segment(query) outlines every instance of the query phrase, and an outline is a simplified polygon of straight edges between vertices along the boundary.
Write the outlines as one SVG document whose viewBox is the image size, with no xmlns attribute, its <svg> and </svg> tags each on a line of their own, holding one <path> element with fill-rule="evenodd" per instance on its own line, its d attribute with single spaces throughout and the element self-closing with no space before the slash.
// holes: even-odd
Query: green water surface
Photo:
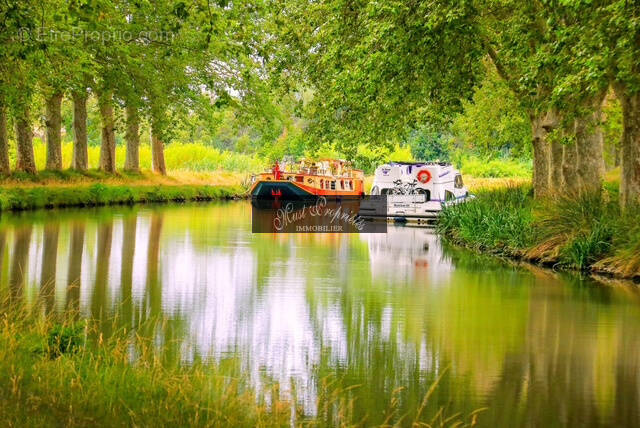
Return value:
<svg viewBox="0 0 640 428">
<path fill-rule="evenodd" d="M 479 426 L 640 426 L 640 298 L 634 286 L 614 286 L 536 268 L 518 266 L 443 245 L 430 229 L 390 226 L 387 234 L 251 234 L 251 205 L 245 201 L 220 203 L 48 211 L 3 215 L 0 219 L 0 291 L 9 298 L 57 315 L 73 312 L 100 320 L 105 336 L 123 326 L 151 339 L 169 364 L 213 363 L 226 368 L 231 375 L 244 377 L 259 390 L 277 381 L 283 394 L 291 394 L 309 416 L 317 413 L 316 400 L 328 378 L 350 387 L 356 408 L 370 424 L 380 423 L 395 396 L 399 414 L 417 408 L 434 379 L 447 370 L 425 411 L 445 407 L 449 414 L 486 407 L 478 419 Z M 150 318 L 163 317 L 161 327 L 151 330 L 140 327 Z"/>
</svg>

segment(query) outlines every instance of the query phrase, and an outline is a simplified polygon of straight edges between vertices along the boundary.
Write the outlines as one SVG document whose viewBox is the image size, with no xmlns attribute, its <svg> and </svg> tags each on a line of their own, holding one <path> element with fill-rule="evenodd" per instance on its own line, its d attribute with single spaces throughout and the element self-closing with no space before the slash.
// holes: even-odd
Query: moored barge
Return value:
<svg viewBox="0 0 640 428">
<path fill-rule="evenodd" d="M 323 196 L 329 199 L 337 199 L 345 197 L 360 197 L 364 195 L 364 171 L 352 167 L 350 162 L 332 159 L 323 159 L 316 161 L 304 160 L 293 163 L 276 163 L 271 171 L 262 173 L 253 177 L 253 183 L 250 191 L 252 198 L 266 200 L 280 199 L 285 200 L 303 200 Z"/>
</svg>

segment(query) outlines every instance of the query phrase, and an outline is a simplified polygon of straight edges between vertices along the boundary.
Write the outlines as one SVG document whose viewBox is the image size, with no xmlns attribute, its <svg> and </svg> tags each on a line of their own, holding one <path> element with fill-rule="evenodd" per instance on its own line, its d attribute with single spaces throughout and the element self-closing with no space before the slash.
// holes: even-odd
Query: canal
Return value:
<svg viewBox="0 0 640 428">
<path fill-rule="evenodd" d="M 400 414 L 417 409 L 434 380 L 441 377 L 426 406 L 425 413 L 443 407 L 448 415 L 485 408 L 478 416 L 479 426 L 640 426 L 640 300 L 637 288 L 602 284 L 590 279 L 510 263 L 446 246 L 429 228 L 390 226 L 387 234 L 251 234 L 251 204 L 241 201 L 201 204 L 125 207 L 2 214 L 0 223 L 0 290 L 4 298 L 62 317 L 96 318 L 105 337 L 123 328 L 151 341 L 168 364 L 210 364 L 222 367 L 229 377 L 240 377 L 267 395 L 276 382 L 281 394 L 293 398 L 308 416 L 322 411 L 315 405 L 329 383 L 349 389 L 355 412 L 367 417 L 367 424 L 382 423 L 392 407 Z M 147 328 L 151 319 L 163 319 L 152 328 Z"/>
</svg>

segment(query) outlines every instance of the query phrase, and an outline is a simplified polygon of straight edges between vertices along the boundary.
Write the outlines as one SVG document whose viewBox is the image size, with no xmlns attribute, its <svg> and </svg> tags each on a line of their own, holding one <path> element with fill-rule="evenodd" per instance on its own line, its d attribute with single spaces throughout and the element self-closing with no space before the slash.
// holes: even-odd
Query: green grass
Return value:
<svg viewBox="0 0 640 428">
<path fill-rule="evenodd" d="M 164 328 L 167 321 L 148 319 L 131 331 L 119 320 L 77 320 L 77 314 L 46 314 L 37 304 L 30 309 L 3 301 L 0 319 L 0 418 L 6 426 L 225 426 L 250 427 L 290 427 L 293 420 L 296 426 L 372 426 L 355 411 L 354 387 L 344 387 L 331 378 L 319 379 L 316 405 L 319 410 L 316 416 L 305 415 L 296 403 L 295 390 L 289 398 L 284 397 L 277 383 L 269 383 L 260 391 L 255 391 L 233 361 L 223 361 L 217 364 L 198 361 L 185 365 L 166 357 L 166 348 L 180 348 L 169 341 L 158 347 L 155 334 Z M 386 412 L 389 426 L 399 423 L 421 426 L 474 426 L 480 410 L 467 415 L 448 415 L 443 408 L 427 411 L 427 404 L 446 370 L 431 385 L 419 406 L 408 414 L 397 415 L 398 398 L 392 399 Z M 377 415 L 386 409 L 367 409 Z"/>
<path fill-rule="evenodd" d="M 462 173 L 467 176 L 482 178 L 530 178 L 532 173 L 531 161 L 523 161 L 516 159 L 485 159 L 478 157 L 471 157 L 467 156 L 461 158 L 454 163 L 459 166 Z"/>
<path fill-rule="evenodd" d="M 199 201 L 221 199 L 228 199 L 244 194 L 245 190 L 242 186 L 177 185 L 125 185 L 96 183 L 88 185 L 57 186 L 0 187 L 0 211 L 7 211 L 64 207 L 77 207 L 159 202 L 172 202 Z"/>
<path fill-rule="evenodd" d="M 446 209 L 439 218 L 438 225 L 438 230 L 455 243 L 465 245 L 481 251 L 485 251 L 512 256 L 521 255 L 522 250 L 533 243 L 536 235 L 533 225 L 531 187 L 524 186 L 511 186 L 490 190 L 481 190 L 476 193 L 476 199 L 468 203 L 456 205 Z"/>
<path fill-rule="evenodd" d="M 602 193 L 583 195 L 578 198 L 555 198 L 534 202 L 530 186 L 522 185 L 511 187 L 479 191 L 476 199 L 466 204 L 449 207 L 443 213 L 438 224 L 439 232 L 452 242 L 478 250 L 506 256 L 520 258 L 556 267 L 606 273 L 625 278 L 640 278 L 640 209 L 630 209 L 623 213 L 620 209 L 616 193 L 605 189 Z"/>
</svg>

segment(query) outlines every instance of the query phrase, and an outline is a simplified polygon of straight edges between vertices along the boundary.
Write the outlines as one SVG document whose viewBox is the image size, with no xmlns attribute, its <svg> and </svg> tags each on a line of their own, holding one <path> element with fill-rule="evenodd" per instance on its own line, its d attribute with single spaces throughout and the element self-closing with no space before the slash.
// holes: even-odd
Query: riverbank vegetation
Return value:
<svg viewBox="0 0 640 428">
<path fill-rule="evenodd" d="M 615 184 L 608 184 L 606 191 L 595 193 L 586 193 L 576 197 L 562 197 L 534 200 L 530 185 L 518 185 L 476 191 L 477 199 L 468 203 L 448 207 L 439 219 L 438 229 L 450 241 L 483 252 L 521 259 L 557 268 L 575 269 L 589 272 L 609 274 L 618 277 L 640 279 L 640 212 L 637 208 L 622 210 L 619 203 L 619 197 Z"/>
<path fill-rule="evenodd" d="M 171 359 L 167 350 L 175 347 L 170 342 L 157 349 L 153 332 L 163 330 L 167 321 L 147 319 L 134 329 L 128 328 L 126 320 L 110 319 L 79 321 L 73 313 L 45 315 L 38 304 L 31 309 L 3 300 L 3 313 L 0 326 L 0 418 L 7 424 L 25 426 L 87 426 L 96 424 L 113 426 L 154 425 L 285 427 L 290 426 L 345 426 L 372 425 L 356 409 L 353 393 L 357 386 L 343 388 L 338 379 L 327 378 L 319 382 L 315 416 L 305 415 L 295 397 L 295 388 L 290 394 L 284 393 L 278 385 L 265 380 L 265 386 L 259 391 L 252 389 L 232 361 L 223 361 L 218 365 L 204 361 L 196 361 L 188 365 L 182 365 Z M 399 395 L 384 409 L 370 409 L 374 420 L 386 417 L 385 425 L 402 421 L 438 427 L 475 425 L 481 410 L 466 415 L 450 413 L 429 400 L 439 382 L 447 373 L 446 368 L 428 390 L 421 403 L 410 414 L 398 414 Z"/>
</svg>

